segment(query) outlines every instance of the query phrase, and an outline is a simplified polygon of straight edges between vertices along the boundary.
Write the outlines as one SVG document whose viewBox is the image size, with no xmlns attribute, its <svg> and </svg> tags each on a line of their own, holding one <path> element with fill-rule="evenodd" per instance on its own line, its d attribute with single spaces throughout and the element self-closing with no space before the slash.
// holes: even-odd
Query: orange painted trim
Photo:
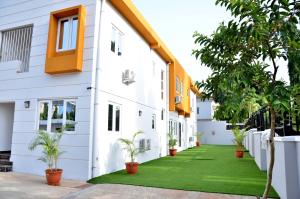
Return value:
<svg viewBox="0 0 300 199">
<path fill-rule="evenodd" d="M 45 72 L 49 74 L 56 74 L 72 72 L 78 72 L 82 71 L 83 54 L 85 25 L 86 11 L 85 7 L 82 5 L 77 6 L 55 11 L 50 13 L 49 27 L 48 34 L 48 42 L 46 55 L 45 68 Z M 76 49 L 72 50 L 57 52 L 56 49 L 57 38 L 58 26 L 58 19 L 65 17 L 72 16 L 74 15 L 78 15 L 77 40 L 76 38 Z"/>
</svg>

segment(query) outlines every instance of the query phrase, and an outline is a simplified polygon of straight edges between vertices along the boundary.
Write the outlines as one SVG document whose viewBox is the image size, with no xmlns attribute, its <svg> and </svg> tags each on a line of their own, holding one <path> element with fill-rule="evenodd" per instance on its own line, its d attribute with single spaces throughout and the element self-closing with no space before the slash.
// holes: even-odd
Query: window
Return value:
<svg viewBox="0 0 300 199">
<path fill-rule="evenodd" d="M 183 96 L 183 83 L 184 82 L 180 81 L 180 95 Z"/>
<path fill-rule="evenodd" d="M 63 126 L 65 131 L 74 132 L 75 130 L 76 118 L 76 104 L 75 100 L 67 99 L 69 100 L 48 100 L 40 101 L 39 106 L 39 127 L 38 125 L 39 130 L 44 130 L 50 132 L 52 132 L 61 131 Z"/>
<path fill-rule="evenodd" d="M 155 130 L 156 128 L 156 116 L 154 113 L 152 116 L 152 130 Z"/>
<path fill-rule="evenodd" d="M 177 135 L 177 122 L 174 121 L 173 124 L 173 132 L 174 130 L 173 134 L 176 135 Z"/>
<path fill-rule="evenodd" d="M 176 92 L 179 93 L 180 91 L 180 81 L 178 75 L 176 78 Z"/>
<path fill-rule="evenodd" d="M 121 56 L 123 51 L 122 47 L 123 41 L 123 33 L 120 31 L 114 26 L 112 26 L 111 41 L 111 50 L 112 52 L 118 54 L 116 55 Z"/>
<path fill-rule="evenodd" d="M 171 119 L 169 122 L 169 133 L 172 133 L 173 135 L 173 123 Z"/>
<path fill-rule="evenodd" d="M 199 115 L 199 107 L 197 107 L 197 115 Z"/>
<path fill-rule="evenodd" d="M 71 17 L 60 18 L 58 22 L 58 26 L 57 43 L 57 51 L 61 51 L 72 50 L 76 48 L 77 35 L 78 23 L 78 16 L 69 16 Z"/>
<path fill-rule="evenodd" d="M 165 99 L 164 98 L 164 72 L 162 69 L 161 74 L 161 100 Z"/>
<path fill-rule="evenodd" d="M 121 118 L 120 114 L 121 112 L 120 107 L 119 105 L 109 104 L 108 105 L 108 131 L 112 131 L 119 132 L 120 130 L 120 116 Z"/>
<path fill-rule="evenodd" d="M 32 26 L 27 26 L 25 27 L 17 28 L 0 32 L 0 62 L 3 62 L 16 60 L 20 60 L 22 63 L 20 70 L 20 72 L 28 72 L 29 70 L 29 62 L 31 45 L 32 35 Z"/>
<path fill-rule="evenodd" d="M 163 108 L 161 111 L 161 120 L 164 120 L 164 114 L 165 110 Z"/>
</svg>

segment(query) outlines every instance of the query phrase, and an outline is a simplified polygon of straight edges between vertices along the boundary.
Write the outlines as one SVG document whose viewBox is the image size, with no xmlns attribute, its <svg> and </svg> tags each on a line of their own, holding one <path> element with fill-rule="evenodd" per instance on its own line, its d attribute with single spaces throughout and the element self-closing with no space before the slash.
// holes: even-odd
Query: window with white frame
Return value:
<svg viewBox="0 0 300 199">
<path fill-rule="evenodd" d="M 63 18 L 60 18 L 58 21 L 58 28 L 57 39 L 56 50 L 59 51 L 63 51 L 76 49 L 77 38 L 78 22 L 78 16 L 76 15 L 74 16 L 67 17 Z"/>
<path fill-rule="evenodd" d="M 164 98 L 164 72 L 162 69 L 161 74 L 161 100 L 165 99 Z"/>
<path fill-rule="evenodd" d="M 123 36 L 124 34 L 118 29 L 114 26 L 112 26 L 111 41 L 111 51 L 119 56 L 121 56 L 123 52 Z"/>
<path fill-rule="evenodd" d="M 176 135 L 177 135 L 177 122 L 175 120 L 173 123 L 173 134 Z"/>
<path fill-rule="evenodd" d="M 179 93 L 180 91 L 180 80 L 178 76 L 176 76 L 176 92 Z"/>
<path fill-rule="evenodd" d="M 180 95 L 183 96 L 183 83 L 184 82 L 180 81 Z"/>
<path fill-rule="evenodd" d="M 154 113 L 152 116 L 152 126 L 151 124 L 152 130 L 154 130 L 156 129 L 156 116 Z"/>
<path fill-rule="evenodd" d="M 108 106 L 108 131 L 120 132 L 120 127 L 121 109 L 120 105 L 112 104 L 114 103 L 109 103 Z"/>
<path fill-rule="evenodd" d="M 29 70 L 29 62 L 31 46 L 32 34 L 33 26 L 31 25 L 29 26 L 25 26 L 3 31 L 0 32 L 0 62 L 4 62 L 9 61 L 18 60 L 22 62 L 22 64 L 19 70 L 19 72 L 28 72 Z"/>
<path fill-rule="evenodd" d="M 38 129 L 41 130 L 45 130 L 49 132 L 57 132 L 61 131 L 63 127 L 65 131 L 73 132 L 75 131 L 76 119 L 76 101 L 73 99 L 59 99 L 57 100 L 44 100 L 39 102 L 39 124 Z"/>
</svg>

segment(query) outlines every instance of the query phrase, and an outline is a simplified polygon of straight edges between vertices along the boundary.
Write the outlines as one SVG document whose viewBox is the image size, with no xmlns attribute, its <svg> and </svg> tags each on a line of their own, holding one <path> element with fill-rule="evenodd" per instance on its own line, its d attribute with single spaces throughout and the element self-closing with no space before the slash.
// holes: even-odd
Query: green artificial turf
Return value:
<svg viewBox="0 0 300 199">
<path fill-rule="evenodd" d="M 89 181 L 91 183 L 102 183 L 125 184 L 164 188 L 185 190 L 222 193 L 245 195 L 262 196 L 267 178 L 265 172 L 260 171 L 251 157 L 246 152 L 243 159 L 237 159 L 234 154 L 235 150 L 234 146 L 201 145 L 201 147 L 189 149 L 179 153 L 176 157 L 165 157 L 144 163 L 139 166 L 139 172 L 135 175 L 128 175 L 124 170 L 94 178 Z M 270 197 L 279 197 L 273 189 L 270 191 Z"/>
</svg>

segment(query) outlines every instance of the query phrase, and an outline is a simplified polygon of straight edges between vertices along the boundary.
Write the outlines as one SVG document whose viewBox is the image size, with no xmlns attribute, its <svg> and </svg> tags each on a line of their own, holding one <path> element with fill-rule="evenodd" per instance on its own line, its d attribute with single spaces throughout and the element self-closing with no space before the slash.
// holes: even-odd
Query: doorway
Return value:
<svg viewBox="0 0 300 199">
<path fill-rule="evenodd" d="M 14 116 L 15 104 L 13 103 L 0 103 L 0 152 L 3 151 L 11 151 L 12 140 L 13 126 L 14 120 Z"/>
</svg>

